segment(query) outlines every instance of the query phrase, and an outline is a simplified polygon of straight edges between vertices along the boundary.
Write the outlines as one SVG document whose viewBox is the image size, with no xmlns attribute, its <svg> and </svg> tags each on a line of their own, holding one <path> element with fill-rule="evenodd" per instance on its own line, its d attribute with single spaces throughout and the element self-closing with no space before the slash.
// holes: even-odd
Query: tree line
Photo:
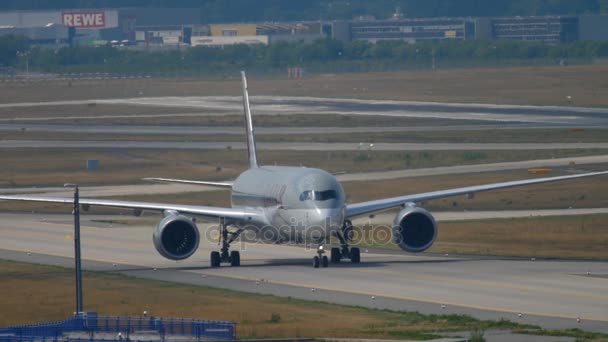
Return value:
<svg viewBox="0 0 608 342">
<path fill-rule="evenodd" d="M 331 39 L 321 39 L 311 43 L 278 42 L 270 45 L 234 45 L 221 48 L 211 47 L 199 47 L 161 52 L 134 50 L 109 46 L 92 47 L 88 46 L 66 47 L 55 49 L 28 46 L 26 38 L 11 35 L 0 37 L 0 66 L 23 69 L 26 59 L 31 69 L 46 72 L 165 72 L 181 71 L 186 72 L 219 72 L 243 69 L 254 70 L 284 70 L 284 68 L 297 66 L 317 70 L 353 71 L 380 70 L 395 68 L 426 68 L 432 65 L 445 67 L 462 65 L 481 66 L 496 64 L 556 63 L 560 61 L 577 60 L 590 61 L 595 58 L 608 58 L 608 42 L 578 42 L 552 45 L 540 43 L 504 40 L 500 41 L 446 41 L 411 44 L 397 41 L 369 43 L 363 41 L 343 42 Z"/>
</svg>

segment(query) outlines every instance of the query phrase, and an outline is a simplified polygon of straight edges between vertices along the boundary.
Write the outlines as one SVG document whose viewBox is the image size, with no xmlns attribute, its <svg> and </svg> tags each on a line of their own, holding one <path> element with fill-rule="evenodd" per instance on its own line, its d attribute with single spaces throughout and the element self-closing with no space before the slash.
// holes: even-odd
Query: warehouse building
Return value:
<svg viewBox="0 0 608 342">
<path fill-rule="evenodd" d="M 453 40 L 462 40 L 475 38 L 475 24 L 466 19 L 456 18 L 431 18 L 429 19 L 411 19 L 389 20 L 357 21 L 350 22 L 350 38 L 353 40 L 365 40 L 372 43 L 387 40 L 399 40 L 413 43 L 422 41 Z"/>
<path fill-rule="evenodd" d="M 318 22 L 308 22 L 276 23 L 233 24 L 213 24 L 209 25 L 208 35 L 200 35 L 193 34 L 192 41 L 192 46 L 204 45 L 211 46 L 220 46 L 238 44 L 263 44 L 265 45 L 281 41 L 294 42 L 303 41 L 309 43 L 315 40 L 325 37 L 322 31 L 322 25 Z"/>
<path fill-rule="evenodd" d="M 579 18 L 571 16 L 550 16 L 546 17 L 526 17 L 494 18 L 491 19 L 492 39 L 507 39 L 527 41 L 539 41 L 551 43 L 570 42 L 578 40 L 579 34 Z"/>
<path fill-rule="evenodd" d="M 579 17 L 579 40 L 586 41 L 608 41 L 608 15 L 584 15 Z"/>
</svg>

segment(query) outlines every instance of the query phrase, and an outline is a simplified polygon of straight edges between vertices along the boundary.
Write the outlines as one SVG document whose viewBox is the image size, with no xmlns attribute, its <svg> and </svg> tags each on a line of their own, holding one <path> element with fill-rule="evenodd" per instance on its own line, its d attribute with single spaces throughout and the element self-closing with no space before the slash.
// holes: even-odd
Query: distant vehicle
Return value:
<svg viewBox="0 0 608 342">
<path fill-rule="evenodd" d="M 317 252 L 312 261 L 315 268 L 328 266 L 329 260 L 325 254 L 324 245 L 332 235 L 340 240 L 340 248 L 331 248 L 330 255 L 333 264 L 347 258 L 353 263 L 360 263 L 360 248 L 349 246 L 352 229 L 351 219 L 394 208 L 401 208 L 394 220 L 391 239 L 403 250 L 414 253 L 426 251 L 434 242 L 437 236 L 437 225 L 431 213 L 420 207 L 415 203 L 436 199 L 506 188 L 603 175 L 608 174 L 608 171 L 528 180 L 513 181 L 401 196 L 358 203 L 347 204 L 344 189 L 334 175 L 320 169 L 282 166 L 259 166 L 258 161 L 246 77 L 242 71 L 242 88 L 249 169 L 240 174 L 234 181 L 214 182 L 158 178 L 147 178 L 153 181 L 212 186 L 231 189 L 232 207 L 218 207 L 94 199 L 80 199 L 82 207 L 103 206 L 133 209 L 137 215 L 143 210 L 161 212 L 164 217 L 153 232 L 153 243 L 158 252 L 167 259 L 178 260 L 189 258 L 199 248 L 200 234 L 193 216 L 220 221 L 221 250 L 210 252 L 211 267 L 219 267 L 221 263 L 229 263 L 233 266 L 240 266 L 240 251 L 230 251 L 230 245 L 244 232 L 250 232 L 263 241 L 315 243 Z M 31 196 L 8 196 L 0 196 L 0 200 L 13 200 L 73 204 L 73 198 L 58 198 Z"/>
</svg>

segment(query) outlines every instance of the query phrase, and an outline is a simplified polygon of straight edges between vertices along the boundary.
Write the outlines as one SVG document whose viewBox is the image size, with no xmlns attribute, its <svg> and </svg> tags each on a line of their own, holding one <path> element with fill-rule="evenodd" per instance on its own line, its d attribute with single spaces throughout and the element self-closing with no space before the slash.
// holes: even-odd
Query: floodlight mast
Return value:
<svg viewBox="0 0 608 342">
<path fill-rule="evenodd" d="M 80 221 L 79 198 L 79 188 L 77 184 L 67 183 L 63 185 L 65 187 L 74 188 L 74 204 L 73 209 L 74 223 L 74 227 L 75 269 L 75 276 L 76 298 L 76 313 L 79 314 L 83 312 L 82 280 L 81 263 L 80 229 Z"/>
</svg>

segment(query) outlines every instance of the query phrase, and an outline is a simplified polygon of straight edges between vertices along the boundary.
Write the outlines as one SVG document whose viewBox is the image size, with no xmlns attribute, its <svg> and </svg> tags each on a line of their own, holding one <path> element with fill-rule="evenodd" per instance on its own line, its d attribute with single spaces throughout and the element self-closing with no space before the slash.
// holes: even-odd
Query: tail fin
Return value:
<svg viewBox="0 0 608 342">
<path fill-rule="evenodd" d="M 243 92 L 243 102 L 245 118 L 245 124 L 247 139 L 247 145 L 249 164 L 250 168 L 257 168 L 258 166 L 257 162 L 256 149 L 253 127 L 248 91 L 246 75 L 244 71 L 241 71 L 242 82 Z"/>
</svg>

